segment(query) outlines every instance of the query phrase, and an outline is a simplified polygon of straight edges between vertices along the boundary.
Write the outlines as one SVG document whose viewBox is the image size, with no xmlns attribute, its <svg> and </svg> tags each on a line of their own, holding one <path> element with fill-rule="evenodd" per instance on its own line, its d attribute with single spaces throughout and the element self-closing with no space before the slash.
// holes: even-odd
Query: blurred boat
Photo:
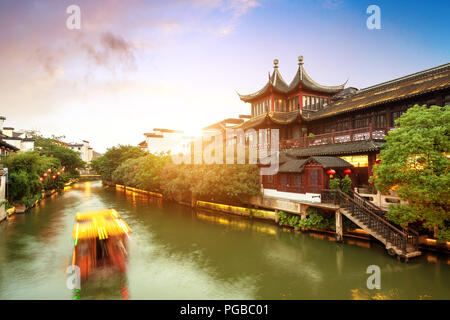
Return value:
<svg viewBox="0 0 450 320">
<path fill-rule="evenodd" d="M 81 279 L 84 280 L 89 276 L 99 270 L 112 269 L 122 272 L 126 272 L 126 262 L 128 257 L 127 244 L 127 240 L 131 231 L 126 222 L 122 219 L 117 211 L 113 209 L 103 209 L 76 213 L 76 221 L 73 231 L 74 247 L 73 252 L 72 265 L 80 267 Z"/>
</svg>

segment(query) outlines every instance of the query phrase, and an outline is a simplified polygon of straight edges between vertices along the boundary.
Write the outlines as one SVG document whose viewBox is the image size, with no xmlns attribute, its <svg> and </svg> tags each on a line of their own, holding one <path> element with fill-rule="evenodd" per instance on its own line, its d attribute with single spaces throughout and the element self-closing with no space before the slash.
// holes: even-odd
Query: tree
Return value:
<svg viewBox="0 0 450 320">
<path fill-rule="evenodd" d="M 86 164 L 85 162 L 81 160 L 80 153 L 60 145 L 55 144 L 54 141 L 56 137 L 52 136 L 54 138 L 50 139 L 41 137 L 37 137 L 35 143 L 35 149 L 39 151 L 40 154 L 50 157 L 54 157 L 60 160 L 61 165 L 66 167 L 65 171 L 73 177 L 77 177 L 79 174 L 78 169 L 84 168 Z"/>
<path fill-rule="evenodd" d="M 39 178 L 50 169 L 54 172 L 61 169 L 61 164 L 58 158 L 42 156 L 37 152 L 33 151 L 24 152 L 14 153 L 2 159 L 3 165 L 9 169 L 9 178 L 10 182 L 9 187 L 9 200 L 13 203 L 24 203 L 26 204 L 43 190 L 55 189 L 64 185 L 64 177 L 59 177 L 56 179 L 52 179 L 51 176 L 41 182 Z"/>
<path fill-rule="evenodd" d="M 441 242 L 450 240 L 450 176 L 449 169 L 450 161 L 449 157 L 450 149 L 450 109 L 448 105 L 444 107 L 434 106 L 429 107 L 416 105 L 402 115 L 396 122 L 397 128 L 389 133 L 381 151 L 381 163 L 374 166 L 374 176 L 373 180 L 377 189 L 382 191 L 395 190 L 401 199 L 407 201 L 409 205 L 391 205 L 386 217 L 390 220 L 403 226 L 416 222 L 421 223 L 423 227 L 433 231 L 436 238 Z"/>
<path fill-rule="evenodd" d="M 91 161 L 91 166 L 96 172 L 101 175 L 103 179 L 108 181 L 112 181 L 112 176 L 114 171 L 124 162 L 129 159 L 133 159 L 141 157 L 147 154 L 138 147 L 127 145 L 128 146 L 120 145 L 116 147 L 109 148 L 104 155 Z"/>
</svg>

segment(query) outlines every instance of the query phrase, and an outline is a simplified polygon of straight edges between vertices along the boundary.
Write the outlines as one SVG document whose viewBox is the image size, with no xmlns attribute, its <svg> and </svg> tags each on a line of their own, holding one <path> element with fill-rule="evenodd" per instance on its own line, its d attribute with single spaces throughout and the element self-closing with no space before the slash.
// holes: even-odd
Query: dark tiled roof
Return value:
<svg viewBox="0 0 450 320">
<path fill-rule="evenodd" d="M 375 141 L 360 141 L 343 143 L 335 144 L 322 145 L 318 146 L 312 146 L 305 148 L 296 148 L 288 150 L 287 151 L 288 154 L 299 158 L 303 158 L 313 156 L 340 155 L 355 154 L 372 151 L 378 151 L 383 143 L 382 141 Z"/>
<path fill-rule="evenodd" d="M 268 81 L 265 86 L 256 92 L 246 95 L 242 95 L 238 93 L 241 100 L 248 102 L 252 101 L 251 100 L 263 95 L 271 88 L 278 92 L 283 93 L 287 93 L 294 90 L 300 86 L 300 85 L 305 88 L 320 92 L 333 94 L 343 90 L 346 83 L 338 86 L 327 86 L 321 85 L 314 81 L 308 74 L 305 70 L 303 66 L 303 57 L 299 57 L 299 67 L 296 74 L 294 78 L 288 86 L 278 71 L 278 61 L 275 63 L 274 70 Z"/>
<path fill-rule="evenodd" d="M 450 63 L 434 68 L 430 69 L 374 86 L 358 91 L 355 95 L 338 101 L 326 108 L 311 115 L 308 120 L 313 120 L 327 117 L 346 112 L 350 112 L 364 108 L 378 105 L 389 102 L 395 101 L 412 97 L 429 92 L 450 88 Z"/>
<path fill-rule="evenodd" d="M 17 151 L 20 150 L 20 149 L 0 139 L 0 146 L 13 150 Z"/>
<path fill-rule="evenodd" d="M 316 91 L 320 92 L 329 93 L 335 94 L 343 90 L 347 81 L 343 84 L 336 86 L 326 86 L 319 84 L 312 79 L 303 67 L 303 64 L 300 64 L 295 76 L 290 85 L 288 91 L 291 91 L 298 87 L 301 82 L 302 87 Z"/>
<path fill-rule="evenodd" d="M 281 173 L 290 172 L 297 172 L 299 173 L 303 171 L 303 166 L 307 160 L 308 159 L 299 159 L 291 158 L 286 162 L 281 165 L 280 166 L 278 172 L 283 172 Z"/>
<path fill-rule="evenodd" d="M 145 140 L 141 142 L 138 144 L 138 146 L 143 147 L 147 147 L 147 144 Z"/>
<path fill-rule="evenodd" d="M 285 173 L 293 172 L 300 173 L 304 170 L 304 165 L 312 161 L 319 163 L 322 167 L 326 169 L 331 168 L 347 168 L 354 167 L 349 163 L 342 159 L 337 157 L 323 156 L 316 156 L 303 159 L 290 159 L 286 162 L 282 164 L 279 168 L 278 172 Z"/>
<path fill-rule="evenodd" d="M 346 161 L 338 157 L 324 156 L 313 156 L 315 157 L 311 157 L 306 160 L 308 162 L 312 160 L 322 165 L 325 169 L 332 168 L 346 168 L 353 167 L 353 165 L 352 165 Z"/>
<path fill-rule="evenodd" d="M 264 124 L 266 121 L 270 121 L 276 124 L 284 125 L 289 124 L 295 121 L 300 118 L 303 119 L 303 117 L 298 109 L 297 111 L 285 112 L 272 112 L 263 114 L 245 122 L 239 125 L 232 127 L 233 129 L 237 129 L 241 128 L 243 129 L 254 128 Z"/>
</svg>

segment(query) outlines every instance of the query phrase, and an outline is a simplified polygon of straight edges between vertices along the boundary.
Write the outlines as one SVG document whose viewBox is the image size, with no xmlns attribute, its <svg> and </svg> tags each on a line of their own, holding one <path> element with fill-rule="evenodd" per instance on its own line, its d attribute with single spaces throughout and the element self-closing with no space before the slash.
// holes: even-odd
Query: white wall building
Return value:
<svg viewBox="0 0 450 320">
<path fill-rule="evenodd" d="M 34 144 L 35 140 L 32 137 L 34 131 L 25 131 L 27 130 L 14 131 L 14 128 L 10 127 L 4 127 L 4 122 L 6 118 L 0 115 L 0 139 L 22 151 L 27 151 L 34 150 Z"/>
<path fill-rule="evenodd" d="M 189 146 L 191 141 L 193 141 L 193 137 L 189 137 L 185 136 L 183 131 L 176 130 L 155 128 L 152 133 L 145 133 L 146 140 L 140 143 L 139 145 L 142 149 L 147 151 L 153 154 L 157 154 L 162 152 L 166 153 L 170 151 L 173 154 L 182 152 L 183 154 Z"/>
<path fill-rule="evenodd" d="M 82 143 L 68 143 L 67 147 L 77 152 L 79 152 L 81 156 L 81 160 L 85 161 L 88 165 L 89 165 L 93 158 L 94 153 L 93 149 L 89 145 L 89 141 L 83 140 Z"/>
</svg>

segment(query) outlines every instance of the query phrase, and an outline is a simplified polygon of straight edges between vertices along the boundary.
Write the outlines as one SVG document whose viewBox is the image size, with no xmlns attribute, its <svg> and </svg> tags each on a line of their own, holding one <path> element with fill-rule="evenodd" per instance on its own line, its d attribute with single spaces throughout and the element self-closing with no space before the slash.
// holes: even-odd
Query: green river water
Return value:
<svg viewBox="0 0 450 320">
<path fill-rule="evenodd" d="M 381 245 L 361 240 L 347 240 L 344 244 L 333 242 L 329 236 L 284 231 L 272 223 L 231 216 L 196 211 L 174 204 L 166 203 L 130 192 L 125 192 L 102 186 L 101 182 L 77 183 L 65 192 L 45 200 L 26 214 L 15 215 L 0 224 L 0 299 L 74 299 L 76 294 L 66 286 L 66 269 L 71 260 L 73 244 L 71 236 L 76 212 L 94 209 L 115 208 L 131 227 L 128 268 L 125 274 L 99 275 L 83 283 L 78 296 L 82 299 L 349 299 L 372 298 L 399 299 L 450 299 L 450 257 L 427 252 L 408 263 L 402 263 L 387 255 Z M 366 283 L 368 276 L 366 270 L 369 265 L 378 265 L 381 270 L 381 290 L 368 290 Z"/>
</svg>

